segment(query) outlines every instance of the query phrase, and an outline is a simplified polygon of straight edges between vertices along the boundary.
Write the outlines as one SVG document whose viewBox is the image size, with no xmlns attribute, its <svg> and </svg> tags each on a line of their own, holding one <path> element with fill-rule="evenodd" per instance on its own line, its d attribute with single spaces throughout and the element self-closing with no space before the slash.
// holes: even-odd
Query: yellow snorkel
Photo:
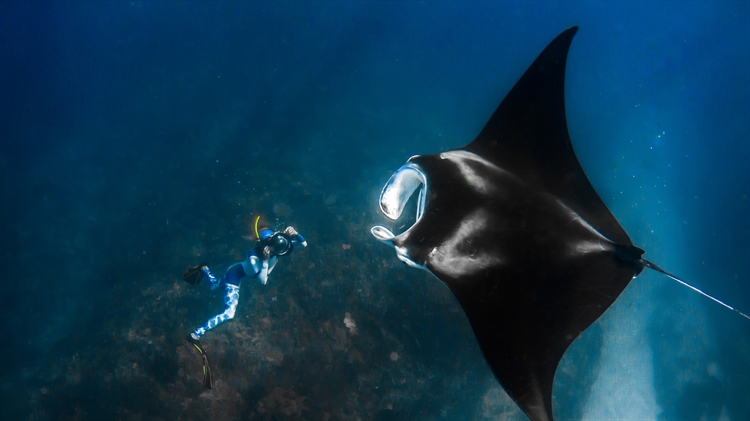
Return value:
<svg viewBox="0 0 750 421">
<path fill-rule="evenodd" d="M 258 229 L 259 224 L 260 216 L 257 216 L 254 226 L 255 230 L 256 237 L 259 241 L 260 239 L 260 237 Z"/>
</svg>

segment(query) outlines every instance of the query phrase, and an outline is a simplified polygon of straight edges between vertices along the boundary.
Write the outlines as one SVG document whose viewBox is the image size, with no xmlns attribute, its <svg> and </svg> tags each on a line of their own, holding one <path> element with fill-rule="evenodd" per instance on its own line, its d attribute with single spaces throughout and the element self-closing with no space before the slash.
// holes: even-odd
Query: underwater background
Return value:
<svg viewBox="0 0 750 421">
<path fill-rule="evenodd" d="M 569 26 L 581 26 L 569 54 L 566 88 L 569 127 L 578 158 L 598 192 L 649 260 L 742 311 L 750 313 L 750 2 L 18 2 L 0 1 L 0 254 L 4 279 L 0 283 L 0 401 L 4 420 L 526 420 L 502 390 L 483 359 L 464 314 L 448 289 L 429 273 L 408 268 L 369 234 L 369 227 L 385 222 L 376 202 L 386 180 L 411 156 L 458 148 L 472 141 L 504 96 L 548 42 Z M 607 312 L 572 345 L 557 372 L 553 407 L 557 420 L 750 420 L 750 321 L 654 271 L 644 271 Z M 279 226 L 294 225 L 311 245 L 281 260 L 266 286 L 244 281 L 236 318 L 208 333 L 203 340 L 218 384 L 212 391 L 203 390 L 200 358 L 183 338 L 223 307 L 221 295 L 180 280 L 186 268 L 206 260 L 219 276 L 252 247 L 254 213 Z"/>
</svg>

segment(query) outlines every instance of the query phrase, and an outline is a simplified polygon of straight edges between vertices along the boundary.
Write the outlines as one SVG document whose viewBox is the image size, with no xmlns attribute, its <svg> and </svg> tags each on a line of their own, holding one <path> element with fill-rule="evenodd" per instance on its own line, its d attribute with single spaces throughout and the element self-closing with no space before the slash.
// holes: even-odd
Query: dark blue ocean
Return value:
<svg viewBox="0 0 750 421">
<path fill-rule="evenodd" d="M 580 26 L 570 51 L 565 85 L 569 130 L 579 160 L 599 194 L 649 260 L 743 312 L 750 313 L 750 3 L 738 1 L 672 2 L 20 2 L 0 3 L 0 260 L 0 404 L 3 420 L 523 420 L 527 419 L 503 391 L 485 362 L 461 307 L 448 289 L 430 273 L 409 268 L 368 232 L 371 226 L 384 223 L 377 198 L 391 174 L 411 156 L 457 149 L 472 141 L 509 90 L 546 45 L 567 27 Z M 750 320 L 649 269 L 635 279 L 605 315 L 574 342 L 557 370 L 553 403 L 556 420 L 750 420 Z M 236 317 L 211 331 L 202 339 L 214 369 L 215 389 L 202 389 L 201 359 L 184 337 L 223 308 L 222 295 L 181 281 L 187 267 L 206 261 L 219 276 L 254 244 L 255 214 L 277 227 L 293 225 L 310 245 L 282 259 L 266 285 L 243 281 Z"/>
</svg>

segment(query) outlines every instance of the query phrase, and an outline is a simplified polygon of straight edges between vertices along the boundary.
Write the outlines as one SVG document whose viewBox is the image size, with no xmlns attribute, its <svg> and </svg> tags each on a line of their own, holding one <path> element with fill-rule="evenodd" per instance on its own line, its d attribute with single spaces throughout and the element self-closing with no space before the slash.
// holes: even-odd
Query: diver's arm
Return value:
<svg viewBox="0 0 750 421">
<path fill-rule="evenodd" d="M 292 245 L 296 247 L 296 246 L 307 247 L 307 241 L 292 227 L 290 226 L 286 228 L 284 233 L 291 238 Z"/>
</svg>

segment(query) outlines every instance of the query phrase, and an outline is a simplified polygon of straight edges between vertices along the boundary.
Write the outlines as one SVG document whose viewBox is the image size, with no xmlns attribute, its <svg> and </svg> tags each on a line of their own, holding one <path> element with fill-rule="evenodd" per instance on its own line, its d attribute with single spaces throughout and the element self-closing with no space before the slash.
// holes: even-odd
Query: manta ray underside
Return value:
<svg viewBox="0 0 750 421">
<path fill-rule="evenodd" d="M 567 128 L 564 93 L 566 59 L 577 26 L 563 32 L 545 48 L 505 98 L 476 139 L 463 148 L 435 155 L 415 156 L 393 174 L 381 193 L 380 207 L 385 216 L 396 221 L 413 193 L 418 191 L 416 223 L 398 236 L 380 225 L 371 229 L 373 236 L 395 248 L 398 258 L 411 266 L 429 270 L 449 287 L 466 313 L 483 354 L 500 384 L 532 421 L 552 420 L 552 386 L 558 364 L 571 343 L 609 308 L 637 274 L 653 264 L 640 257 L 645 251 L 637 248 L 593 188 L 576 157 Z"/>
</svg>

